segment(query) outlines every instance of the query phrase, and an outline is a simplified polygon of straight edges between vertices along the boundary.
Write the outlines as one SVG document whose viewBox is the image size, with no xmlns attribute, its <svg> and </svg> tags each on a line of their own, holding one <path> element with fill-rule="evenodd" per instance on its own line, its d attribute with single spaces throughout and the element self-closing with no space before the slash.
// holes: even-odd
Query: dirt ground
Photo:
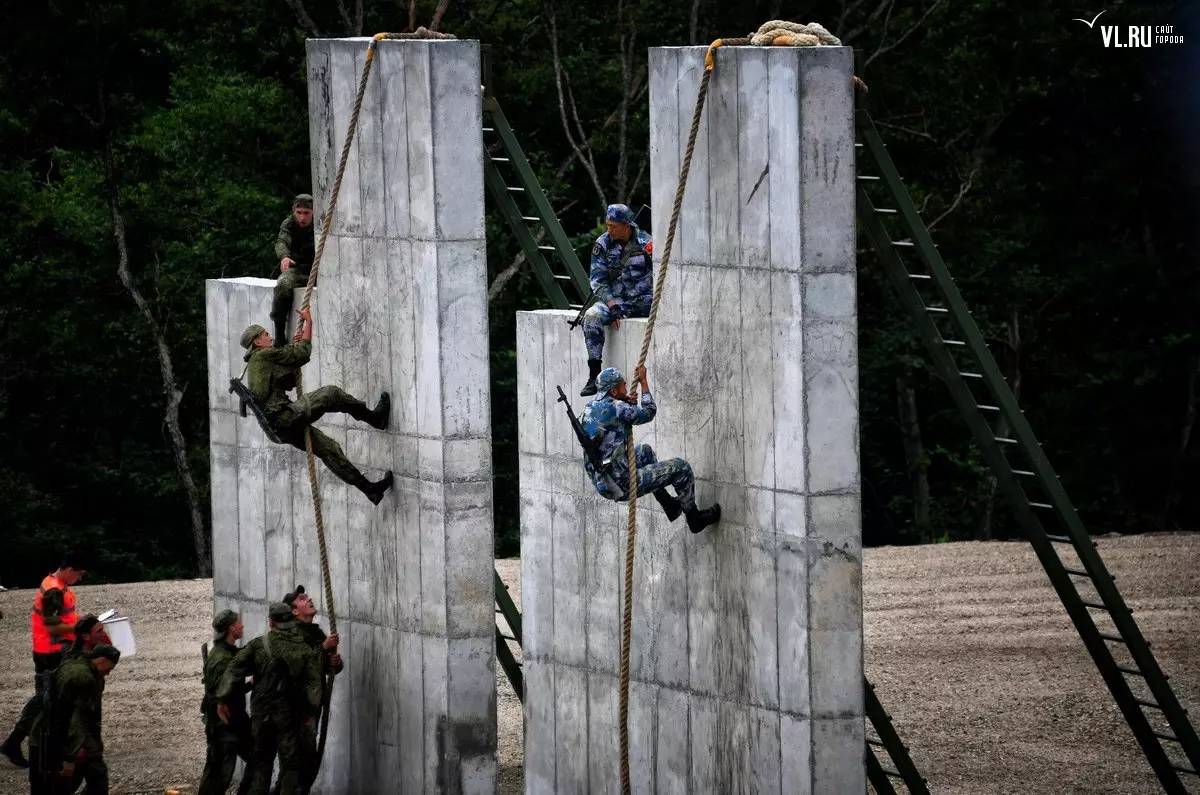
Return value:
<svg viewBox="0 0 1200 795">
<path fill-rule="evenodd" d="M 1156 782 L 1026 543 L 954 543 L 948 545 L 867 549 L 864 567 L 866 671 L 933 792 L 1137 793 L 1158 791 Z M 169 785 L 193 793 L 204 757 L 198 707 L 201 692 L 199 651 L 211 613 L 209 580 L 80 587 L 80 608 L 96 611 L 115 606 L 134 619 L 140 652 L 113 672 L 105 697 L 105 736 L 115 793 L 161 792 Z M 1183 703 L 1200 711 L 1200 533 L 1099 538 L 1100 550 Z M 31 690 L 32 668 L 28 653 L 28 612 L 32 591 L 0 592 L 0 720 L 7 729 Z M 521 707 L 505 682 L 499 696 L 501 792 L 521 791 Z M 24 772 L 0 766 L 0 793 L 23 791 Z M 519 560 L 502 560 L 496 563 L 519 603 Z"/>
</svg>

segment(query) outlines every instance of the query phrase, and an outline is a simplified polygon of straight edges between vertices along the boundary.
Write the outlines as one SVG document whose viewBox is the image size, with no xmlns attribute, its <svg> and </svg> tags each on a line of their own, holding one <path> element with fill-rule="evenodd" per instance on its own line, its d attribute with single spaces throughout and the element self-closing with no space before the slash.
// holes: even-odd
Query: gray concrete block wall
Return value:
<svg viewBox="0 0 1200 795">
<path fill-rule="evenodd" d="M 854 140 L 850 50 L 843 48 L 727 48 L 720 51 L 684 203 L 676 248 L 649 359 L 650 384 L 660 407 L 657 419 L 637 432 L 662 458 L 684 456 L 698 473 L 698 502 L 721 501 L 725 516 L 720 526 L 693 537 L 682 520 L 670 525 L 652 499 L 640 503 L 631 671 L 630 729 L 633 789 L 644 792 L 864 792 L 862 682 L 861 555 L 854 229 Z M 517 329 L 526 700 L 526 789 L 529 793 L 611 791 L 617 787 L 617 679 L 626 507 L 599 499 L 583 474 L 581 455 L 553 389 L 561 383 L 580 412 L 585 353 L 580 333 L 567 331 L 568 312 L 519 312 Z M 706 48 L 688 47 L 650 50 L 651 173 L 660 255 Z M 605 361 L 628 372 L 637 356 L 646 321 L 630 320 L 609 335 Z"/>
<path fill-rule="evenodd" d="M 314 357 L 305 370 L 305 388 L 336 384 L 373 405 L 383 389 L 392 392 L 391 427 L 381 432 L 337 414 L 318 423 L 371 478 L 393 469 L 397 483 L 378 508 L 318 465 L 345 671 L 336 681 L 329 740 L 317 793 L 432 792 L 492 793 L 497 787 L 489 379 L 478 43 L 467 41 L 381 42 L 321 268 L 315 311 Z M 318 554 L 304 453 L 268 442 L 252 418 L 241 419 L 226 384 L 242 367 L 241 332 L 250 321 L 267 325 L 273 281 L 235 278 L 207 283 L 215 595 L 218 606 L 239 606 L 247 613 L 247 630 L 263 631 L 266 604 L 303 582 L 323 611 Z M 313 190 L 318 218 L 327 205 L 368 39 L 307 41 Z"/>
</svg>

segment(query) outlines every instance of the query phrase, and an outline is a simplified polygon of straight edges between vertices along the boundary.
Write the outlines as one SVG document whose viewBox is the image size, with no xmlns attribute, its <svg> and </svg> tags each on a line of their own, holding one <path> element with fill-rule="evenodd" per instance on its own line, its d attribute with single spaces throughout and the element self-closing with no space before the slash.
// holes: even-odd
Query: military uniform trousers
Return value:
<svg viewBox="0 0 1200 795">
<path fill-rule="evenodd" d="M 277 329 L 286 327 L 294 301 L 294 291 L 307 285 L 310 269 L 310 265 L 292 265 L 288 270 L 281 273 L 277 279 L 273 295 L 272 307 L 270 316 L 275 323 Z"/>
<path fill-rule="evenodd" d="M 313 740 L 314 734 L 293 717 L 289 709 L 262 716 L 252 716 L 253 751 L 250 764 L 253 774 L 250 795 L 268 795 L 270 791 L 271 777 L 276 754 L 279 760 L 279 774 L 277 790 L 281 795 L 303 795 L 307 792 L 306 773 L 312 767 L 316 752 Z"/>
<path fill-rule="evenodd" d="M 638 496 L 649 495 L 667 486 L 672 486 L 682 507 L 687 513 L 696 509 L 694 490 L 694 476 L 690 464 L 682 458 L 674 458 L 658 462 L 655 452 L 649 444 L 636 444 L 635 449 L 635 457 L 637 468 Z M 613 479 L 623 488 L 627 488 L 629 480 L 628 469 L 623 455 L 619 460 L 614 458 L 611 471 Z M 602 495 L 611 497 L 602 490 Z"/>
<path fill-rule="evenodd" d="M 589 308 L 585 314 L 583 324 L 583 331 L 589 359 L 601 361 L 605 342 L 605 329 L 616 319 L 648 317 L 651 305 L 651 296 L 647 295 L 631 301 L 621 301 L 622 313 L 614 313 L 603 301 L 598 301 Z"/>
<path fill-rule="evenodd" d="M 253 744 L 248 718 L 244 724 L 235 728 L 224 724 L 206 727 L 207 752 L 205 766 L 196 795 L 225 795 L 234 776 L 237 758 L 241 757 L 247 764 L 237 791 L 238 795 L 249 795 L 253 780 L 253 770 L 251 766 Z"/>
<path fill-rule="evenodd" d="M 304 431 L 327 413 L 345 413 L 360 421 L 369 422 L 373 413 L 364 403 L 338 387 L 330 385 L 322 387 L 306 394 L 288 406 L 274 412 L 270 419 L 272 425 L 281 440 L 305 451 Z M 333 473 L 346 483 L 361 488 L 365 481 L 364 476 L 346 457 L 340 445 L 333 439 L 316 428 L 311 428 L 313 452 Z"/>
<path fill-rule="evenodd" d="M 89 756 L 77 763 L 71 776 L 66 776 L 59 773 L 43 773 L 40 769 L 42 764 L 40 747 L 31 744 L 29 774 L 31 795 L 63 795 L 75 793 L 81 783 L 86 783 L 85 795 L 106 795 L 109 791 L 109 782 L 108 769 L 102 755 Z"/>
<path fill-rule="evenodd" d="M 33 654 L 35 670 L 35 693 L 25 704 L 11 734 L 18 742 L 29 735 L 34 720 L 41 710 L 42 693 L 49 674 L 55 670 L 61 664 L 63 657 L 63 652 L 47 653 L 34 653 Z"/>
</svg>

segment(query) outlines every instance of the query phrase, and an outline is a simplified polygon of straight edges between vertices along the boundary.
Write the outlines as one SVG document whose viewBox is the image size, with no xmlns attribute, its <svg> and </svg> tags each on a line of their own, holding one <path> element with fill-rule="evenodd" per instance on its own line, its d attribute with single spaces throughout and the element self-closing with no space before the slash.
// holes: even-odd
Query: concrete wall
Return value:
<svg viewBox="0 0 1200 795">
<path fill-rule="evenodd" d="M 663 457 L 684 456 L 698 473 L 698 502 L 721 501 L 724 521 L 696 537 L 681 520 L 669 525 L 653 499 L 641 502 L 635 587 L 630 720 L 633 788 L 645 792 L 861 792 L 865 790 L 862 684 L 861 553 L 855 270 L 853 110 L 850 49 L 728 48 L 719 53 L 648 368 L 659 417 L 638 435 Z M 617 677 L 626 506 L 600 500 L 584 477 L 579 450 L 553 390 L 562 383 L 578 413 L 586 370 L 582 335 L 568 331 L 563 311 L 518 314 L 518 351 L 526 707 L 526 791 L 609 792 L 617 787 Z M 651 170 L 657 244 L 661 252 L 704 55 L 703 47 L 650 50 Z M 605 364 L 633 366 L 645 321 L 629 321 L 609 337 Z"/>
<path fill-rule="evenodd" d="M 335 383 L 372 404 L 385 389 L 393 395 L 391 426 L 379 432 L 343 416 L 328 417 L 319 424 L 371 478 L 394 469 L 397 485 L 378 507 L 319 467 L 345 670 L 335 686 L 330 736 L 318 792 L 493 792 L 496 787 L 490 411 L 478 44 L 457 42 L 383 42 L 372 74 L 324 260 L 315 307 L 314 359 L 305 369 L 306 388 Z M 263 629 L 266 602 L 278 599 L 298 581 L 322 604 L 316 536 L 303 452 L 268 443 L 252 418 L 238 418 L 226 382 L 243 367 L 238 337 L 248 322 L 268 323 L 271 282 L 257 279 L 212 280 L 207 284 L 214 552 L 216 607 L 241 606 L 251 633 Z M 310 133 L 317 215 L 326 207 L 367 43 L 367 39 L 308 41 Z"/>
</svg>

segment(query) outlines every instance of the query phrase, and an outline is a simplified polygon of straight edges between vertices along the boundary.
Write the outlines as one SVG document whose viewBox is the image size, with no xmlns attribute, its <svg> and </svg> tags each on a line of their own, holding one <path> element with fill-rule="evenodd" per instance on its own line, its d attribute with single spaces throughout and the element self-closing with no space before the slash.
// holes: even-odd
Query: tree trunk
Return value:
<svg viewBox="0 0 1200 795">
<path fill-rule="evenodd" d="M 928 476 L 929 458 L 924 448 L 915 393 L 907 370 L 897 378 L 897 400 L 902 438 L 913 497 L 913 522 L 921 541 L 931 541 L 931 500 Z"/>
<path fill-rule="evenodd" d="M 1009 320 L 1007 324 L 1006 375 L 1011 389 L 1018 405 L 1020 398 L 1022 375 L 1020 366 L 1021 348 L 1022 344 L 1018 310 L 1014 307 L 1010 312 Z M 980 540 L 992 540 L 994 533 L 994 523 L 995 501 L 998 484 L 994 474 L 987 477 L 986 494 L 983 512 L 976 536 Z M 1011 430 L 1007 421 L 1001 414 L 994 427 L 994 436 L 1005 437 Z"/>
<path fill-rule="evenodd" d="M 1186 389 L 1186 402 L 1180 429 L 1179 439 L 1172 465 L 1168 490 L 1165 498 L 1159 523 L 1161 529 L 1166 527 L 1182 498 L 1182 488 L 1187 459 L 1187 453 L 1193 436 L 1200 404 L 1200 355 L 1194 355 L 1189 360 Z"/>
<path fill-rule="evenodd" d="M 141 312 L 155 341 L 166 404 L 164 416 L 176 469 L 188 503 L 197 568 L 201 577 L 208 577 L 212 574 L 208 532 L 203 519 L 199 494 L 187 455 L 187 446 L 179 419 L 179 408 L 183 394 L 176 381 L 171 354 L 163 332 L 148 303 L 135 284 L 130 271 L 124 223 L 120 210 L 111 143 L 106 136 L 105 147 L 105 172 L 108 191 L 112 230 L 118 253 L 118 275 L 121 282 Z"/>
</svg>

